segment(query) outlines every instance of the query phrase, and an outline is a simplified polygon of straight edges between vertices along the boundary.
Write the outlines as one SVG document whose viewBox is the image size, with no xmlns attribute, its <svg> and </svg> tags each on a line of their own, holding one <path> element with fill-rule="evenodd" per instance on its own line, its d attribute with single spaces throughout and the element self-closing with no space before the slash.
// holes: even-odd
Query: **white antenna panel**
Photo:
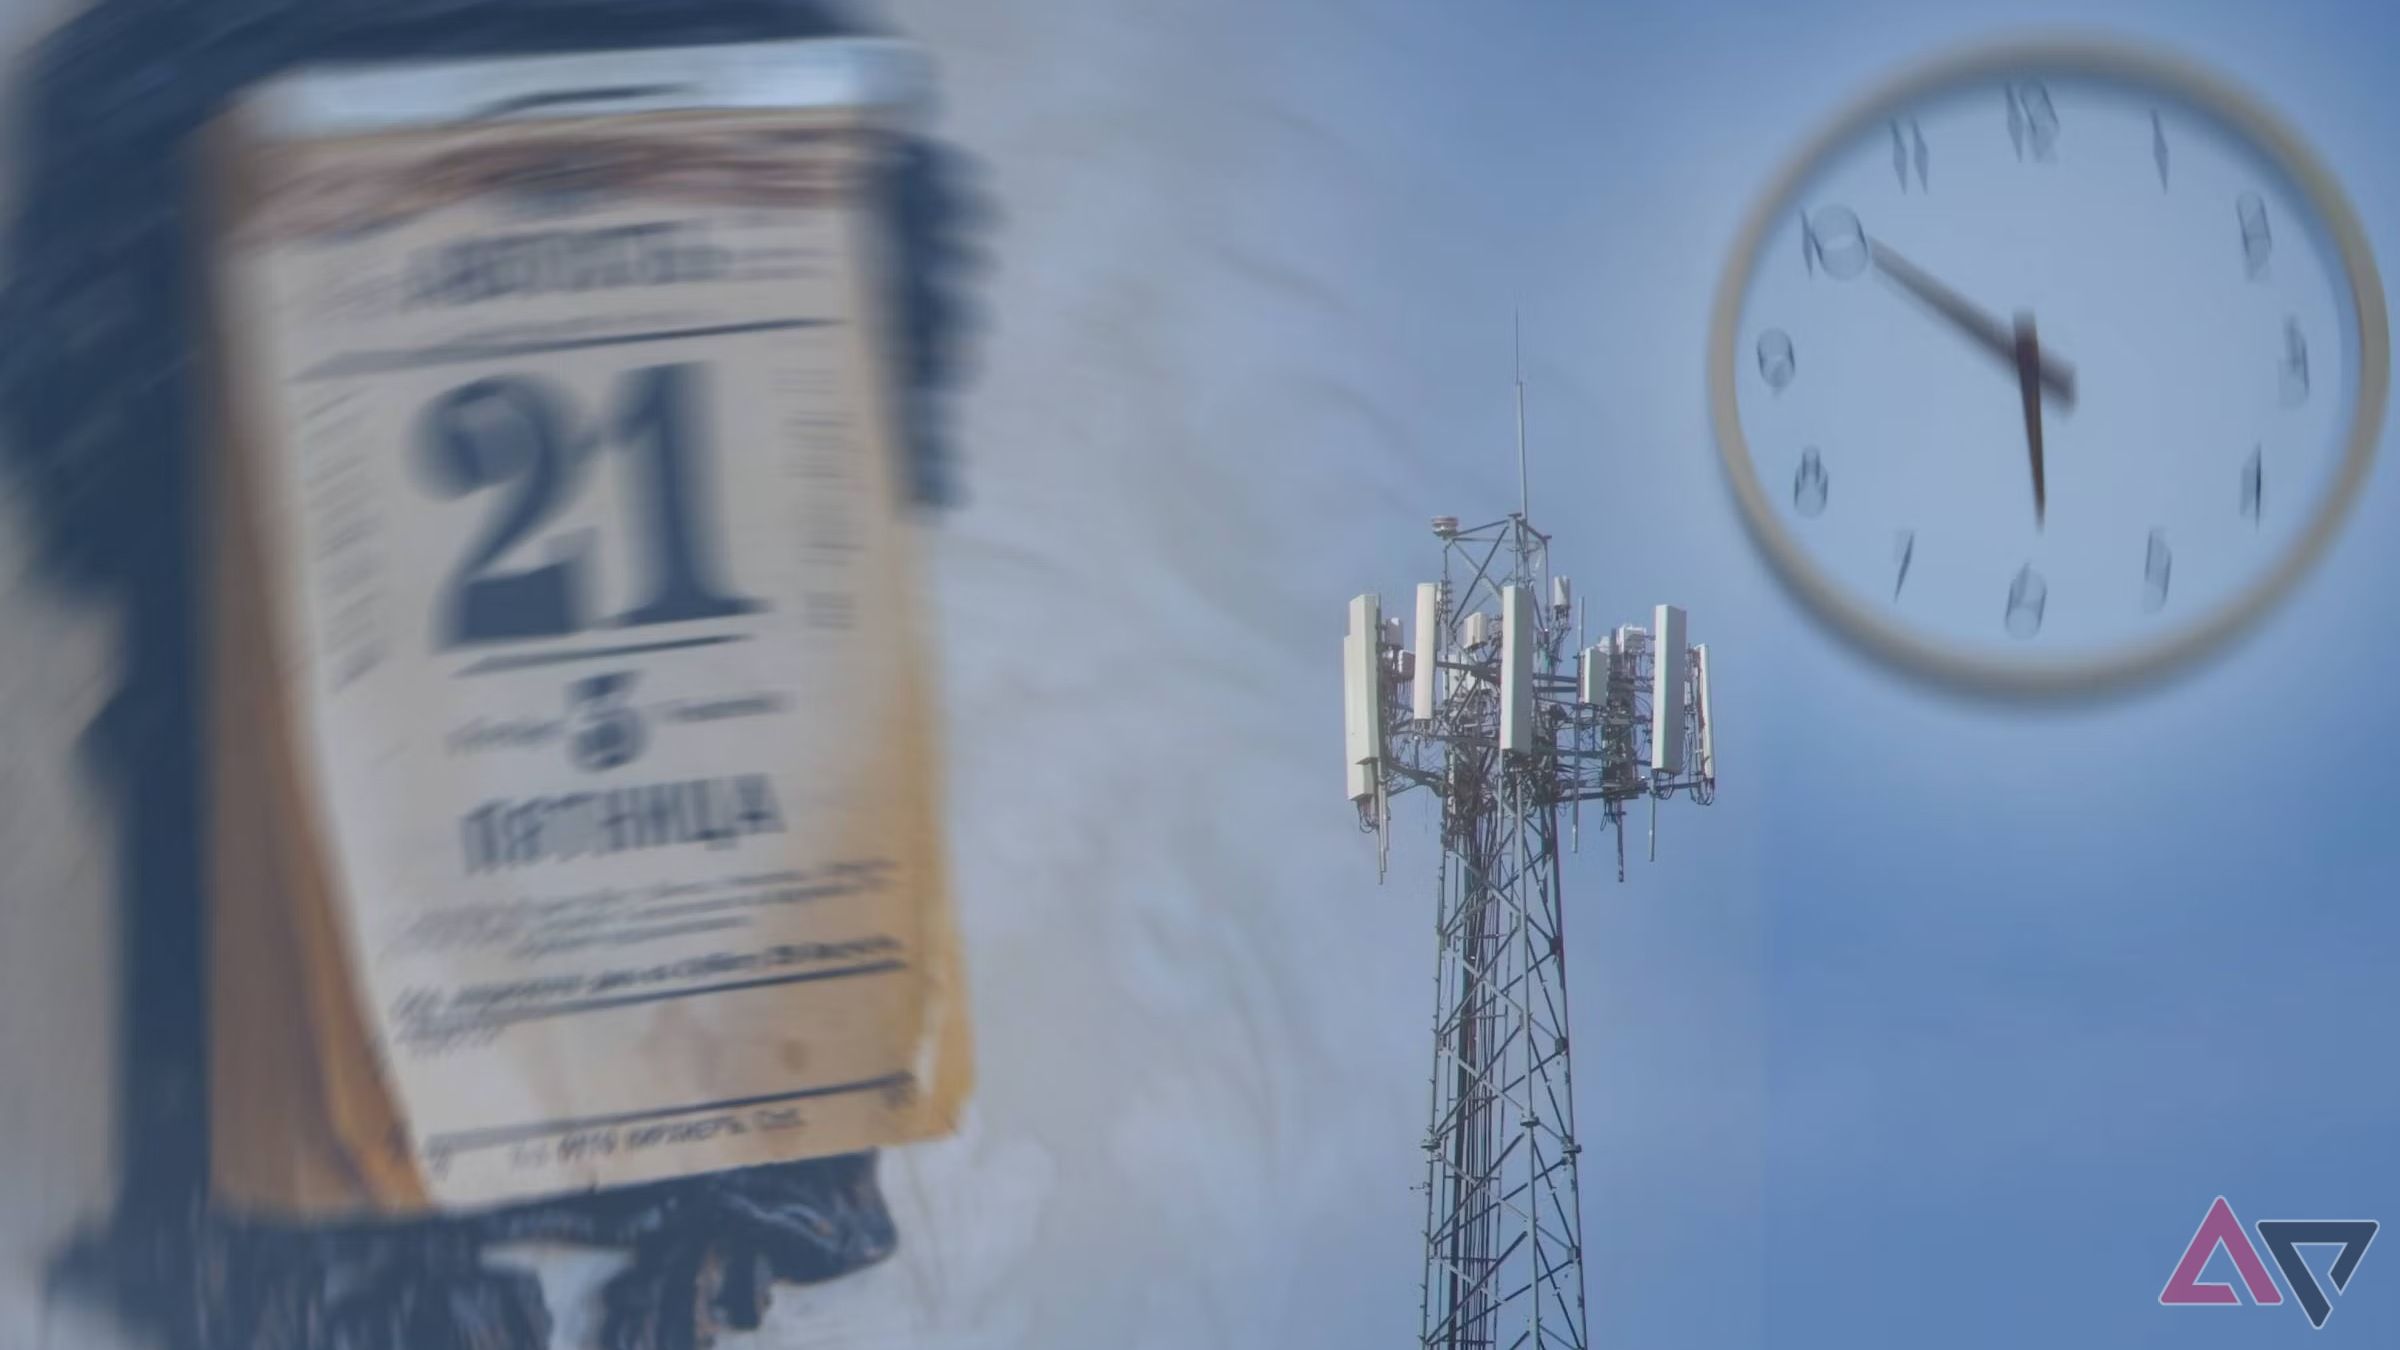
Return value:
<svg viewBox="0 0 2400 1350">
<path fill-rule="evenodd" d="M 1347 795 L 1354 803 L 1372 795 L 1371 783 L 1361 767 L 1361 748 L 1365 740 L 1363 701 L 1361 697 L 1362 668 L 1353 618 L 1352 628 L 1342 638 L 1342 691 Z"/>
<path fill-rule="evenodd" d="M 1696 768 L 1698 776 L 1713 783 L 1715 766 L 1713 754 L 1713 725 L 1708 667 L 1707 646 L 1701 643 L 1692 649 L 1698 726 L 1698 757 Z"/>
<path fill-rule="evenodd" d="M 1462 646 L 1469 649 L 1479 648 L 1487 642 L 1489 637 L 1489 615 L 1481 611 L 1477 611 L 1466 616 L 1462 633 Z"/>
<path fill-rule="evenodd" d="M 1433 719 L 1439 699 L 1439 661 L 1441 630 L 1441 589 L 1439 583 L 1426 582 L 1417 585 L 1415 624 L 1416 639 L 1412 690 L 1412 717 L 1419 722 L 1428 722 Z"/>
<path fill-rule="evenodd" d="M 1584 705 L 1595 706 L 1605 703 L 1610 659 L 1606 643 L 1600 643 L 1587 648 L 1579 654 L 1578 677 L 1578 701 Z"/>
<path fill-rule="evenodd" d="M 1531 590 L 1521 584 L 1503 589 L 1500 744 L 1502 751 L 1532 751 L 1534 742 L 1532 683 L 1532 669 L 1538 637 Z"/>
<path fill-rule="evenodd" d="M 1366 800 L 1374 795 L 1377 764 L 1383 753 L 1383 732 L 1380 708 L 1380 663 L 1375 641 L 1381 628 L 1379 597 L 1371 593 L 1356 597 L 1350 603 L 1348 628 L 1344 642 L 1344 705 L 1348 795 L 1353 802 Z"/>
<path fill-rule="evenodd" d="M 1563 615 L 1569 613 L 1572 608 L 1572 591 L 1570 579 L 1564 576 L 1560 576 L 1552 578 L 1551 589 L 1551 605 L 1554 614 Z"/>
<path fill-rule="evenodd" d="M 1686 747 L 1685 682 L 1687 664 L 1685 611 L 1672 605 L 1659 605 L 1655 611 L 1656 654 L 1653 668 L 1651 766 L 1654 771 L 1671 774 L 1681 771 Z"/>
<path fill-rule="evenodd" d="M 1383 620 L 1383 644 L 1386 648 L 1397 651 L 1406 647 L 1402 621 L 1398 616 L 1391 616 Z"/>
</svg>

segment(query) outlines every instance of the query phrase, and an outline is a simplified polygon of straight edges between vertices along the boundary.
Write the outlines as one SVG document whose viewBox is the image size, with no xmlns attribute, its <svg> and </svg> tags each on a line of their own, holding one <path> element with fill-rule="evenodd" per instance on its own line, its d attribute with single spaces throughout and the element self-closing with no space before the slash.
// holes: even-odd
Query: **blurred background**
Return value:
<svg viewBox="0 0 2400 1350">
<path fill-rule="evenodd" d="M 980 1086 L 959 1138 L 884 1156 L 902 1250 L 875 1271 L 781 1297 L 761 1344 L 1140 1350 L 1413 1343 L 1433 974 L 1430 815 L 1403 809 L 1387 885 L 1336 786 L 1341 606 L 1361 589 L 1396 598 L 1438 562 L 1427 516 L 1496 517 L 1515 505 L 1510 316 L 1521 309 L 1536 513 L 1599 626 L 1681 603 L 1711 650 L 1722 795 L 1711 809 L 1663 812 L 1659 856 L 1620 884 L 1596 836 L 1566 871 L 1591 1333 L 1598 1345 L 2391 1345 L 2400 1334 L 2400 1256 L 2370 1254 L 2322 1333 L 2293 1311 L 2160 1309 L 2156 1296 L 2213 1196 L 2257 1217 L 2400 1217 L 2400 1084 L 2387 1043 L 2400 1019 L 2400 848 L 2385 815 L 2400 798 L 2397 491 L 2386 468 L 2315 575 L 2226 659 L 2170 687 L 2096 709 L 2033 711 L 1958 703 L 1877 669 L 1796 610 L 1747 541 L 1717 465 L 1701 391 L 1706 311 L 1742 214 L 1787 154 L 1854 93 L 1917 58 L 1980 36 L 2069 23 L 2151 42 L 2233 76 L 2293 121 L 2344 181 L 2387 271 L 2400 264 L 2400 11 L 2364 2 L 1589 4 L 1560 0 L 965 4 L 904 0 L 887 11 L 940 61 L 943 135 L 979 156 L 1001 211 L 978 370 L 959 428 L 966 506 L 934 524 L 956 875 L 974 988 Z M 111 1200 L 114 837 L 73 744 L 112 676 L 112 616 L 67 605 L 33 578 L 22 518 L 0 512 L 0 1350 L 109 1347 L 106 1325 L 42 1294 L 45 1255 Z M 562 1345 L 584 1345 L 603 1257 L 549 1261 Z M 65 11 L 11 0 L 0 28 L 19 47 Z"/>
</svg>

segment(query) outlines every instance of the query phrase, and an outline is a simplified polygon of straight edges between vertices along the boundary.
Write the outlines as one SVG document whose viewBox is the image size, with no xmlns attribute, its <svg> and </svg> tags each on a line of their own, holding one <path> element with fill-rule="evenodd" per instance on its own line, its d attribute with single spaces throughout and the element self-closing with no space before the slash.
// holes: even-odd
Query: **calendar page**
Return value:
<svg viewBox="0 0 2400 1350">
<path fill-rule="evenodd" d="M 318 838 L 349 968 L 308 973 L 357 1000 L 430 1197 L 449 1207 L 857 1149 L 946 1130 L 963 1070 L 945 1030 L 957 1019 L 932 774 L 936 736 L 899 495 L 864 193 L 885 142 L 870 115 L 824 106 L 568 117 L 310 139 L 258 135 L 240 158 L 241 200 L 219 249 L 240 460 L 275 633 L 270 665 L 302 783 L 290 827 Z"/>
</svg>

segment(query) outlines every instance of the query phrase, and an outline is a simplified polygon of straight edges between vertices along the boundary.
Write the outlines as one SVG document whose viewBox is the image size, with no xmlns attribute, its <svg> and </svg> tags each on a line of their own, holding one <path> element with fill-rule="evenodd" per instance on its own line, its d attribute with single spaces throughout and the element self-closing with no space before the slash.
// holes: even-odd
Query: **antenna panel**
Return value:
<svg viewBox="0 0 2400 1350">
<path fill-rule="evenodd" d="M 1415 659 L 1412 686 L 1412 717 L 1419 722 L 1428 722 L 1433 719 L 1439 699 L 1439 657 L 1441 633 L 1440 583 L 1425 582 L 1417 585 L 1415 622 L 1416 628 Z"/>
<path fill-rule="evenodd" d="M 1480 648 L 1489 640 L 1489 615 L 1481 611 L 1477 611 L 1466 616 L 1463 626 L 1462 639 L 1462 646 L 1468 649 Z"/>
<path fill-rule="evenodd" d="M 1572 589 L 1570 579 L 1564 576 L 1557 576 L 1552 579 L 1551 588 L 1551 605 L 1554 615 L 1566 615 L 1572 611 Z"/>
<path fill-rule="evenodd" d="M 1503 589 L 1500 744 L 1502 751 L 1531 751 L 1534 747 L 1534 721 L 1531 677 L 1538 636 L 1530 588 L 1515 584 Z"/>
<path fill-rule="evenodd" d="M 1352 801 L 1364 801 L 1374 794 L 1376 766 L 1383 752 L 1380 706 L 1380 663 L 1376 643 L 1381 626 L 1379 597 L 1371 593 L 1355 597 L 1350 603 L 1348 628 L 1344 641 L 1344 705 L 1348 795 Z"/>
<path fill-rule="evenodd" d="M 1371 795 L 1371 785 L 1362 771 L 1360 750 L 1364 739 L 1364 714 L 1360 692 L 1362 664 L 1359 658 L 1358 644 L 1354 627 L 1342 638 L 1342 691 L 1345 745 L 1346 793 L 1353 802 L 1360 801 Z"/>
<path fill-rule="evenodd" d="M 1685 611 L 1672 605 L 1659 605 L 1653 614 L 1656 642 L 1651 703 L 1652 721 L 1651 766 L 1654 771 L 1671 774 L 1681 771 L 1686 750 L 1685 683 L 1687 664 Z"/>
<path fill-rule="evenodd" d="M 1402 650 L 1405 646 L 1402 620 L 1396 615 L 1383 619 L 1383 645 L 1387 648 L 1395 651 Z"/>
<path fill-rule="evenodd" d="M 1714 783 L 1713 726 L 1710 693 L 1707 646 L 1701 643 L 1692 649 L 1698 728 L 1698 760 L 1696 766 L 1698 777 Z"/>
<path fill-rule="evenodd" d="M 1578 653 L 1577 698 L 1582 705 L 1595 706 L 1605 703 L 1609 673 L 1609 656 L 1605 644 L 1596 644 Z"/>
</svg>

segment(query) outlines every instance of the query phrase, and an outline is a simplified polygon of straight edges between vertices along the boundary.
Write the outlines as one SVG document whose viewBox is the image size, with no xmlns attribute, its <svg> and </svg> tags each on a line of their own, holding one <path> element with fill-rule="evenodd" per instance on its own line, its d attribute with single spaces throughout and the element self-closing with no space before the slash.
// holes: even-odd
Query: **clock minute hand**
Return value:
<svg viewBox="0 0 2400 1350">
<path fill-rule="evenodd" d="M 2013 327 L 1974 305 L 1880 241 L 1870 241 L 1870 256 L 1877 270 L 1951 322 L 1986 351 L 2014 372 L 2017 365 L 2017 339 Z M 2038 383 L 2042 392 L 2064 408 L 2071 409 L 2076 402 L 2076 379 L 2073 367 L 2045 348 L 2039 352 Z"/>
</svg>

